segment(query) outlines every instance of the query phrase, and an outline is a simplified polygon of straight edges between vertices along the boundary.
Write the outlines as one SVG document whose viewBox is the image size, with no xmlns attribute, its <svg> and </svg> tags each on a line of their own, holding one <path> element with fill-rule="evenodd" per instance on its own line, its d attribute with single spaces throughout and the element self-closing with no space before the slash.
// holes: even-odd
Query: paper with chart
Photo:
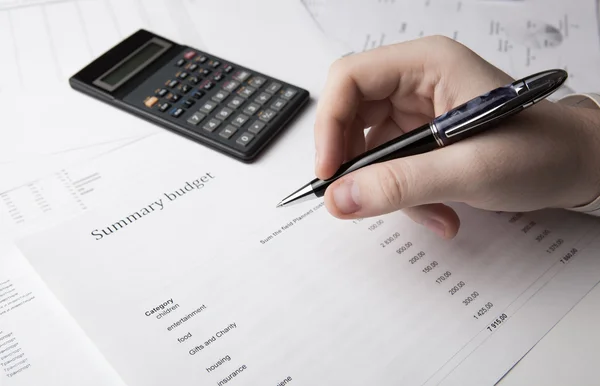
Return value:
<svg viewBox="0 0 600 386">
<path fill-rule="evenodd" d="M 550 68 L 564 68 L 571 74 L 563 93 L 571 91 L 583 92 L 600 90 L 600 84 L 597 71 L 600 66 L 599 9 L 597 0 L 579 0 L 566 2 L 557 0 L 506 1 L 424 0 L 415 1 L 401 0 L 302 0 L 305 5 L 326 36 L 345 44 L 350 52 L 362 52 L 382 45 L 414 39 L 422 36 L 440 34 L 454 39 L 466 45 L 514 77 L 519 77 Z"/>
<path fill-rule="evenodd" d="M 514 365 L 599 279 L 600 220 L 559 210 L 522 214 L 482 212 L 456 205 L 464 226 L 456 240 L 445 243 L 398 213 L 371 219 L 340 221 L 329 216 L 319 200 L 285 210 L 273 207 L 298 181 L 313 158 L 294 145 L 301 135 L 287 137 L 269 157 L 270 161 L 285 156 L 299 160 L 293 165 L 271 162 L 258 169 L 231 163 L 209 153 L 197 158 L 185 142 L 149 138 L 135 155 L 147 160 L 160 149 L 179 156 L 129 185 L 125 180 L 114 203 L 19 243 L 27 258 L 122 378 L 128 386 L 179 383 L 251 385 L 373 384 L 460 385 L 493 383 Z M 277 184 L 266 184 L 268 178 L 278 180 Z M 113 154 L 115 162 L 126 155 Z"/>
</svg>

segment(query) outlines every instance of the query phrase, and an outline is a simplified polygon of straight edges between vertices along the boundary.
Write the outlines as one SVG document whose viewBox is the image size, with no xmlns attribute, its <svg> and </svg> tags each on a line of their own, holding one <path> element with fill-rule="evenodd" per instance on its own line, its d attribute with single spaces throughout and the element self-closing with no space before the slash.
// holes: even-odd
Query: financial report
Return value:
<svg viewBox="0 0 600 386">
<path fill-rule="evenodd" d="M 563 211 L 544 211 L 525 214 L 484 212 L 457 205 L 463 226 L 456 240 L 443 242 L 399 213 L 374 218 L 343 221 L 332 218 L 319 200 L 283 210 L 273 207 L 296 181 L 285 174 L 285 166 L 240 171 L 238 165 L 219 162 L 208 153 L 196 159 L 181 142 L 149 139 L 137 155 L 150 159 L 157 149 L 179 149 L 180 156 L 129 185 L 125 181 L 114 204 L 97 211 L 91 210 L 78 219 L 24 240 L 20 247 L 35 269 L 125 382 L 131 386 L 189 382 L 219 385 L 289 384 L 391 384 L 442 385 L 489 384 L 498 380 L 575 304 L 599 281 L 600 265 L 595 257 L 599 247 L 599 220 Z M 255 188 L 269 177 L 278 176 L 278 185 L 268 190 Z M 308 157 L 287 148 L 291 155 L 309 162 Z"/>
</svg>

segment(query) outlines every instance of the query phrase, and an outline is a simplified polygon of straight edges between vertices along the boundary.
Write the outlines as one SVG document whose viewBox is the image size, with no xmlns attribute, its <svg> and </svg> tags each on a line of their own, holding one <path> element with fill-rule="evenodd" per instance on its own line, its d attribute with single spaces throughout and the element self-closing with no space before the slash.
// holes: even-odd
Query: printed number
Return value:
<svg viewBox="0 0 600 386">
<path fill-rule="evenodd" d="M 410 242 L 408 242 L 404 244 L 405 245 L 396 250 L 396 253 L 401 254 L 403 253 L 410 248 L 413 244 Z"/>
<path fill-rule="evenodd" d="M 425 256 L 425 252 L 421 251 L 420 251 L 413 257 L 409 259 L 409 262 L 412 264 L 416 263 L 419 260 Z"/>
<path fill-rule="evenodd" d="M 469 296 L 465 299 L 463 301 L 463 305 L 464 303 L 466 307 L 468 305 L 471 303 L 479 296 L 478 292 L 475 291 Z"/>
<path fill-rule="evenodd" d="M 539 242 L 540 242 L 545 238 L 552 232 L 546 228 L 542 233 L 537 236 L 536 237 L 536 241 Z"/>
<path fill-rule="evenodd" d="M 385 222 L 382 220 L 378 220 L 377 222 L 369 226 L 368 229 L 371 231 L 373 231 L 383 224 Z"/>
<path fill-rule="evenodd" d="M 395 232 L 394 234 L 387 238 L 382 242 L 380 244 L 381 247 L 384 248 L 388 245 L 395 241 L 396 239 L 400 237 L 400 233 L 399 232 Z"/>
<path fill-rule="evenodd" d="M 562 257 L 560 261 L 564 264 L 565 264 L 571 260 L 578 252 L 579 251 L 575 248 L 573 248 L 566 254 Z"/>
<path fill-rule="evenodd" d="M 438 261 L 433 261 L 421 271 L 424 273 L 428 273 L 432 271 L 434 269 L 439 265 L 437 262 Z"/>
<path fill-rule="evenodd" d="M 449 295 L 453 295 L 456 293 L 462 288 L 466 285 L 465 284 L 463 281 L 460 281 L 453 287 L 448 291 L 451 294 Z"/>
<path fill-rule="evenodd" d="M 562 239 L 558 239 L 551 245 L 550 245 L 546 251 L 548 254 L 552 253 L 558 249 L 564 242 L 564 240 Z"/>
<path fill-rule="evenodd" d="M 474 318 L 477 319 L 482 316 L 486 314 L 492 307 L 493 309 L 493 304 L 490 302 L 488 302 L 473 315 Z"/>
<path fill-rule="evenodd" d="M 503 313 L 490 324 L 487 328 L 490 332 L 493 331 L 499 327 L 503 322 L 507 320 L 507 315 Z"/>
<path fill-rule="evenodd" d="M 444 281 L 451 276 L 451 272 L 450 271 L 446 271 L 446 272 L 436 279 L 436 283 L 440 284 Z"/>
</svg>

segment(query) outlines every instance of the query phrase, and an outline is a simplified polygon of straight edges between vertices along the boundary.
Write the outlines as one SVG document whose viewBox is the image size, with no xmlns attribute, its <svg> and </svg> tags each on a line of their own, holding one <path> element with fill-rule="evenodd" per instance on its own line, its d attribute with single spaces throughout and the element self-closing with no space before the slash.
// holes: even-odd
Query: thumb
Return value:
<svg viewBox="0 0 600 386">
<path fill-rule="evenodd" d="M 325 204 L 331 214 L 340 218 L 370 217 L 420 205 L 451 201 L 464 201 L 469 194 L 470 185 L 467 181 L 466 175 L 472 173 L 463 173 L 457 165 L 469 165 L 465 159 L 465 152 L 461 152 L 456 144 L 455 149 L 445 148 L 424 154 L 394 160 L 372 165 L 353 172 L 330 185 L 325 194 Z"/>
</svg>

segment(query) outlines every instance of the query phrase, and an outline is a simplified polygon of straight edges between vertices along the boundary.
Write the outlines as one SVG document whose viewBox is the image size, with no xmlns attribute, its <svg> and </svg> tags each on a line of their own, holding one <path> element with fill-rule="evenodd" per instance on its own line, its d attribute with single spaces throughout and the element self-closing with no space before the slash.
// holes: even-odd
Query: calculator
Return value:
<svg viewBox="0 0 600 386">
<path fill-rule="evenodd" d="M 72 88 L 119 108 L 244 162 L 251 162 L 273 140 L 309 100 L 309 93 L 304 89 L 191 47 L 181 45 L 143 29 L 128 37 L 96 59 L 68 80 Z"/>
</svg>

